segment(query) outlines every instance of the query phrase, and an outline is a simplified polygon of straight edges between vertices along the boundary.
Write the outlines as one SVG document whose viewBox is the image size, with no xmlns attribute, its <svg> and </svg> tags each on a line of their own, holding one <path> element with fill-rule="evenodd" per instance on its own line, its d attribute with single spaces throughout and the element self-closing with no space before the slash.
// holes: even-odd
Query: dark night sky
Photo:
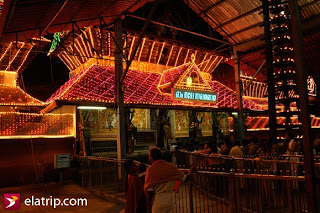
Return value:
<svg viewBox="0 0 320 213">
<path fill-rule="evenodd" d="M 41 53 L 34 57 L 27 67 L 23 72 L 23 78 L 25 86 L 26 91 L 31 95 L 43 101 L 50 97 L 57 89 L 69 79 L 69 70 L 60 59 L 56 56 L 52 56 L 52 78 L 51 76 L 50 61 L 50 57 L 45 54 Z M 53 76 L 53 82 L 51 81 Z M 20 86 L 23 87 L 21 84 L 20 82 Z"/>
</svg>

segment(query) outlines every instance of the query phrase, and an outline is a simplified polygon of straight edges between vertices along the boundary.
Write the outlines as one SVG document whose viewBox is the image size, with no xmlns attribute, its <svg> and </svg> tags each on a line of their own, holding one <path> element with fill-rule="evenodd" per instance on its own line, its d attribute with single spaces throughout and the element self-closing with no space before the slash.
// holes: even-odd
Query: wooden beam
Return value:
<svg viewBox="0 0 320 213">
<path fill-rule="evenodd" d="M 261 24 L 262 26 L 263 22 L 260 22 L 253 25 L 251 25 L 247 27 L 240 30 L 234 32 L 228 35 L 233 36 L 239 34 L 243 32 L 248 31 L 255 28 L 260 27 Z"/>
<path fill-rule="evenodd" d="M 44 108 L 41 110 L 40 109 L 40 114 L 44 114 L 49 112 L 56 108 L 58 106 L 56 102 L 57 101 L 54 101 L 52 102 Z"/>
<path fill-rule="evenodd" d="M 242 95 L 242 84 L 240 76 L 240 57 L 235 48 L 233 54 L 235 61 L 234 60 L 235 66 L 234 64 L 235 74 L 235 79 L 236 93 L 237 99 L 238 117 L 237 119 L 238 123 L 238 137 L 237 139 L 241 141 L 244 138 L 245 134 L 244 118 L 243 113 L 243 103 L 241 93 Z"/>
<path fill-rule="evenodd" d="M 156 0 L 153 4 L 153 5 L 150 11 L 142 29 L 138 38 L 137 44 L 136 45 L 132 53 L 128 62 L 127 63 L 126 68 L 122 75 L 120 80 L 120 84 L 122 84 L 124 81 L 126 75 L 134 58 L 140 44 L 149 25 L 155 11 L 160 1 L 161 0 Z"/>
<path fill-rule="evenodd" d="M 154 47 L 154 46 L 156 42 L 154 40 L 152 44 L 152 45 L 149 56 L 148 60 L 149 64 L 152 56 L 152 54 Z"/>
<path fill-rule="evenodd" d="M 208 12 L 215 7 L 227 1 L 228 0 L 221 0 L 211 5 L 199 13 L 197 15 L 203 18 L 207 12 Z"/>
<path fill-rule="evenodd" d="M 213 29 L 215 32 L 218 29 L 238 20 L 255 12 L 257 12 L 261 10 L 262 10 L 262 6 L 260 6 L 255 8 L 254 8 L 244 13 L 229 20 L 225 22 L 214 28 Z M 307 7 L 320 2 L 318 1 L 320 0 L 316 0 L 312 1 L 306 4 L 302 5 L 301 4 L 301 8 Z M 230 37 L 232 35 L 231 33 Z"/>
<path fill-rule="evenodd" d="M 318 1 L 320 0 L 314 0 L 312 1 L 300 6 L 300 10 L 305 7 L 307 7 L 320 2 Z"/>
<path fill-rule="evenodd" d="M 302 32 L 305 32 L 317 26 L 320 26 L 320 15 L 318 15 L 304 22 L 301 27 L 302 28 Z"/>
<path fill-rule="evenodd" d="M 170 50 L 167 62 L 166 61 L 166 66 L 168 66 L 172 53 L 174 46 L 172 45 L 170 49 Z"/>
<path fill-rule="evenodd" d="M 305 184 L 307 199 L 307 206 L 308 212 L 313 213 L 318 212 L 318 206 L 317 191 L 316 189 L 317 185 L 315 171 L 315 165 L 313 153 L 313 148 L 311 128 L 310 114 L 309 109 L 309 102 L 307 86 L 307 69 L 306 71 L 303 43 L 300 15 L 300 13 L 297 2 L 296 0 L 289 0 L 288 2 L 291 26 L 292 26 L 291 33 L 292 31 L 292 39 L 294 51 L 297 88 L 299 98 L 298 102 L 300 110 L 300 116 L 302 125 L 300 130 L 301 130 L 303 137 L 302 145 L 303 149 L 304 156 Z"/>
<path fill-rule="evenodd" d="M 50 26 L 54 21 L 63 9 L 67 3 L 68 1 L 69 0 L 65 0 L 64 4 L 61 6 L 54 16 L 49 22 L 44 29 L 44 31 L 43 29 L 40 35 L 40 39 L 41 37 L 43 34 L 43 33 L 47 31 L 48 27 L 50 27 Z"/>
<path fill-rule="evenodd" d="M 225 26 L 226 25 L 227 25 L 240 19 L 251 14 L 255 12 L 257 12 L 262 9 L 262 6 L 261 6 L 254 8 L 244 13 L 229 20 L 225 22 L 214 28 L 212 29 L 215 31 L 220 28 Z"/>
<path fill-rule="evenodd" d="M 212 18 L 204 11 L 203 10 L 194 0 L 191 0 L 192 3 L 201 11 L 202 11 L 207 18 L 211 20 L 210 21 L 216 25 L 217 26 L 219 26 L 219 23 L 218 23 Z M 222 28 L 220 28 L 221 32 L 222 32 L 226 35 L 224 36 L 231 38 L 229 39 L 233 41 L 232 42 L 236 43 L 236 41 Z M 208 20 L 207 22 L 209 23 Z"/>
<path fill-rule="evenodd" d="M 264 45 L 264 41 L 262 40 L 263 36 L 263 34 L 254 38 L 243 42 L 235 46 L 235 47 L 237 50 L 238 51 L 244 51 L 253 48 L 257 47 L 262 46 Z M 317 16 L 304 22 L 301 27 L 302 27 L 302 32 L 305 32 L 317 26 L 320 26 L 320 15 Z"/>
<path fill-rule="evenodd" d="M 176 61 L 175 62 L 174 67 L 176 67 L 180 54 L 181 53 L 182 47 L 180 47 L 178 53 L 176 57 Z"/>
<path fill-rule="evenodd" d="M 165 44 L 165 42 L 163 42 L 159 55 L 159 57 L 157 61 L 157 63 L 158 65 L 161 59 L 162 54 Z"/>
<path fill-rule="evenodd" d="M 231 45 L 231 43 L 229 42 L 218 39 L 208 36 L 194 32 L 184 29 L 176 27 L 162 23 L 154 21 L 150 21 L 151 23 L 162 26 L 170 28 L 176 30 L 184 32 L 195 35 L 201 37 L 211 40 L 227 44 Z M 129 14 L 131 15 L 127 15 L 129 16 L 137 19 L 144 20 L 146 21 L 147 19 L 137 16 L 133 15 Z"/>
</svg>

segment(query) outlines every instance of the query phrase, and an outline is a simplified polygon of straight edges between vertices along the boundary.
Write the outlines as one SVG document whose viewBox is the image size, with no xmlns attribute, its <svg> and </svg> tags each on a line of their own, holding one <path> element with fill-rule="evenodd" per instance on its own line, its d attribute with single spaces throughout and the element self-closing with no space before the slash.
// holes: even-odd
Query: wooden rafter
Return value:
<svg viewBox="0 0 320 213">
<path fill-rule="evenodd" d="M 153 41 L 150 51 L 150 53 L 148 59 L 149 64 L 152 57 L 152 53 L 156 42 L 154 41 Z"/>
<path fill-rule="evenodd" d="M 223 23 L 222 23 L 218 26 L 212 29 L 214 30 L 214 31 L 229 24 L 238 20 L 251 14 L 259 11 L 262 10 L 262 6 L 261 6 L 254 8 L 246 12 L 241 14 L 241 15 L 235 17 Z"/>
<path fill-rule="evenodd" d="M 182 48 L 183 47 L 180 47 L 177 55 L 176 58 L 174 66 L 176 66 L 181 52 Z"/>
<path fill-rule="evenodd" d="M 215 7 L 229 0 L 221 0 L 209 6 L 205 9 L 199 13 L 197 15 L 201 17 L 204 17 L 207 12 L 208 12 Z"/>
</svg>

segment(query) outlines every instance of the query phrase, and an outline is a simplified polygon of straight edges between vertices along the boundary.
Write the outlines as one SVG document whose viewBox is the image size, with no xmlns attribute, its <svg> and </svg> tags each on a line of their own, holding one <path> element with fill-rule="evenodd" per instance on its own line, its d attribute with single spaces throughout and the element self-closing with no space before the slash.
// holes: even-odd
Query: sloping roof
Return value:
<svg viewBox="0 0 320 213">
<path fill-rule="evenodd" d="M 35 45 L 29 43 L 23 42 L 10 42 L 8 43 L 0 44 L 0 70 L 7 71 L 14 71 L 18 73 L 20 73 L 27 65 L 30 60 L 27 60 L 31 58 L 32 58 L 30 53 L 34 46 L 37 46 L 38 49 L 38 45 Z"/>
<path fill-rule="evenodd" d="M 224 58 L 215 54 L 212 50 L 189 44 L 152 35 L 145 35 L 141 43 L 133 60 L 137 62 L 145 62 L 150 63 L 148 68 L 157 67 L 158 72 L 160 65 L 166 69 L 169 67 L 176 67 L 190 61 L 190 56 L 195 54 L 195 63 L 198 64 L 201 71 L 211 73 L 221 61 Z M 64 46 L 59 46 L 55 52 L 60 54 L 58 56 L 71 71 L 81 69 L 81 64 L 85 63 L 96 55 L 102 56 L 105 58 L 109 58 L 113 56 L 115 44 L 113 39 L 114 35 L 113 31 L 104 30 L 100 30 L 100 28 L 88 27 L 80 34 L 75 34 L 74 43 L 73 40 L 73 35 L 68 34 L 63 42 Z M 122 38 L 123 45 L 127 47 L 123 49 L 125 55 L 130 55 L 133 49 L 138 43 L 138 33 L 128 31 L 128 34 L 123 34 Z M 90 43 L 84 38 L 88 38 L 91 43 Z M 102 50 L 100 45 L 102 41 Z M 69 54 L 75 52 L 75 55 Z"/>
<path fill-rule="evenodd" d="M 35 98 L 34 98 L 25 92 L 19 87 L 18 86 L 14 86 L 0 85 L 0 106 L 42 106 L 45 104 L 39 100 Z"/>
<path fill-rule="evenodd" d="M 162 73 L 160 81 L 158 84 L 158 87 L 162 92 L 167 93 L 171 93 L 171 88 L 175 87 L 174 88 L 188 89 L 190 88 L 186 88 L 187 84 L 187 78 L 188 76 L 189 78 L 192 73 L 196 75 L 197 77 L 197 83 L 191 81 L 190 84 L 193 88 L 197 90 L 198 89 L 203 91 L 206 90 L 211 91 L 212 89 L 206 80 L 205 80 L 203 75 L 207 74 L 208 73 L 201 72 L 198 67 L 193 60 L 192 62 L 184 64 L 178 67 L 172 68 L 167 70 Z"/>
<path fill-rule="evenodd" d="M 124 94 L 124 103 L 131 106 L 151 105 L 156 106 L 198 107 L 201 108 L 225 108 L 234 109 L 237 107 L 236 94 L 233 90 L 216 81 L 209 81 L 213 91 L 217 93 L 217 103 L 205 103 L 181 101 L 173 101 L 170 95 L 161 93 L 157 87 L 162 74 L 139 71 L 133 70 L 129 70 L 124 82 L 125 89 Z M 76 75 L 67 82 L 54 94 L 47 100 L 47 104 L 55 100 L 60 101 L 75 102 L 82 101 L 96 103 L 114 103 L 114 99 L 115 93 L 114 89 L 115 81 L 115 74 L 114 67 L 108 66 L 93 65 Z M 244 98 L 243 103 L 245 109 L 254 110 L 265 110 L 253 102 Z"/>
<path fill-rule="evenodd" d="M 309 30 L 304 33 L 303 42 L 305 57 L 306 70 L 309 75 L 319 76 L 318 75 L 320 68 L 320 63 L 318 62 L 320 55 L 320 42 L 318 42 L 320 39 L 320 26 Z M 264 55 L 265 49 L 263 48 L 256 51 L 253 51 L 241 56 L 240 64 L 240 68 L 243 74 L 253 76 L 258 68 L 259 68 L 265 59 L 265 53 Z M 257 76 L 257 79 L 261 81 L 266 81 L 267 77 L 265 67 L 264 67 Z M 232 66 L 234 66 L 234 60 L 230 60 L 226 62 Z"/>
<path fill-rule="evenodd" d="M 248 116 L 245 122 L 245 124 L 247 128 L 248 131 L 269 130 L 269 117 L 263 116 L 256 116 L 254 117 Z M 311 122 L 311 127 L 314 128 L 319 128 L 320 126 L 320 118 L 313 115 L 310 116 Z M 285 117 L 277 117 L 277 124 L 279 124 L 279 126 L 285 126 Z M 301 124 L 298 119 L 298 117 L 292 117 L 292 124 L 296 125 Z M 233 120 L 231 117 L 229 120 L 229 125 L 232 126 Z"/>
<path fill-rule="evenodd" d="M 159 87 L 166 85 L 166 84 L 174 82 L 178 76 L 180 76 L 185 70 L 185 69 L 189 67 L 190 63 L 186 63 L 178 67 L 175 67 L 171 69 L 164 71 L 159 83 Z"/>
<path fill-rule="evenodd" d="M 263 15 L 258 13 L 262 11 L 262 4 L 261 0 L 222 0 L 184 0 L 195 12 L 212 26 L 214 30 L 215 30 L 221 34 L 232 43 L 242 43 L 261 36 L 263 35 L 264 31 L 260 26 L 263 21 Z M 302 16 L 302 23 L 312 19 L 320 14 L 320 1 L 316 0 L 298 0 Z"/>
<path fill-rule="evenodd" d="M 43 35 L 48 33 L 60 32 L 64 30 L 71 30 L 72 26 L 72 22 L 78 22 L 79 27 L 81 28 L 99 24 L 99 18 L 103 18 L 107 25 L 108 24 L 121 17 L 124 13 L 134 11 L 145 4 L 148 0 L 79 0 L 50 1 L 36 0 L 31 1 L 19 0 L 8 0 L 4 2 L 4 7 L 3 14 L 5 18 L 0 20 L 0 31 L 4 37 L 5 42 L 16 40 L 16 32 L 23 32 L 23 36 L 19 35 L 20 39 L 38 37 L 40 30 L 38 29 L 46 30 Z"/>
</svg>

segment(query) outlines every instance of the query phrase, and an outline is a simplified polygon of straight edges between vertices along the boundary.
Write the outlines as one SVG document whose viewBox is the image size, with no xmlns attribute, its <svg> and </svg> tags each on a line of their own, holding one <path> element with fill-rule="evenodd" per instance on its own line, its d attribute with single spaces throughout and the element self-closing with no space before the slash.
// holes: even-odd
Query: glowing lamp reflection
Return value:
<svg viewBox="0 0 320 213">
<path fill-rule="evenodd" d="M 77 109 L 81 109 L 94 110 L 105 110 L 106 108 L 107 107 L 103 107 L 91 106 L 78 106 Z"/>
<path fill-rule="evenodd" d="M 187 82 L 187 86 L 189 86 L 189 88 L 192 84 L 192 77 L 187 77 L 186 82 Z"/>
</svg>

